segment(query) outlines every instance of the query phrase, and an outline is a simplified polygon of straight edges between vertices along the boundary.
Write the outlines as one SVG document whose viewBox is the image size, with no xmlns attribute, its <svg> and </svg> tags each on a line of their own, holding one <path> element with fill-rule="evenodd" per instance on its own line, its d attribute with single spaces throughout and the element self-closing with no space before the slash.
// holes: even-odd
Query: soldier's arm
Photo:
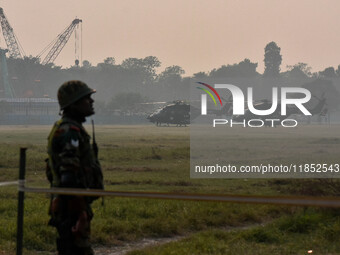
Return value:
<svg viewBox="0 0 340 255">
<path fill-rule="evenodd" d="M 77 127 L 70 125 L 62 125 L 57 131 L 53 140 L 53 150 L 55 153 L 56 169 L 59 174 L 60 178 L 60 185 L 63 187 L 69 187 L 80 188 L 81 184 L 78 179 L 78 174 L 80 170 L 80 148 L 79 148 L 81 141 L 80 131 Z"/>
</svg>

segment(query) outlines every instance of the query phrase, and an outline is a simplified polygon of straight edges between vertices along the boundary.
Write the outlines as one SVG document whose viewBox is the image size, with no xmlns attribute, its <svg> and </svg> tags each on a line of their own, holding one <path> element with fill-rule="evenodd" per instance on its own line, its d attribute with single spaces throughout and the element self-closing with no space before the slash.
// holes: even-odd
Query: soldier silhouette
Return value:
<svg viewBox="0 0 340 255">
<path fill-rule="evenodd" d="M 66 82 L 58 89 L 58 100 L 60 107 L 61 119 L 55 123 L 48 137 L 48 155 L 46 173 L 52 187 L 79 188 L 86 189 L 90 188 L 97 189 L 103 189 L 103 177 L 101 168 L 98 158 L 98 150 L 95 142 L 91 145 L 89 136 L 82 124 L 86 121 L 86 117 L 93 115 L 94 111 L 93 105 L 94 101 L 90 96 L 97 91 L 90 88 L 84 83 L 80 81 L 75 80 Z M 93 214 L 91 207 L 91 203 L 99 197 L 60 195 L 52 195 L 49 212 L 51 218 L 48 225 L 55 226 L 59 235 L 57 239 L 57 249 L 59 255 L 90 255 L 94 254 L 90 242 L 90 224 Z"/>
</svg>

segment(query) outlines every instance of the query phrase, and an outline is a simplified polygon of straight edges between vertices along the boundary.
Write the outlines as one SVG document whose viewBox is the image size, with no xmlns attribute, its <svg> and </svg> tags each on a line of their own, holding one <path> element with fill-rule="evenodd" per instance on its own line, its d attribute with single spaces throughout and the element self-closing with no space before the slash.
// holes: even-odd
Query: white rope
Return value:
<svg viewBox="0 0 340 255">
<path fill-rule="evenodd" d="M 12 181 L 10 182 L 0 182 L 0 186 L 5 186 L 16 185 L 20 182 L 16 181 Z"/>
<path fill-rule="evenodd" d="M 282 197 L 260 196 L 227 195 L 192 194 L 161 193 L 153 192 L 132 192 L 110 191 L 90 189 L 53 188 L 49 189 L 45 188 L 41 188 L 19 187 L 19 191 L 38 193 L 44 193 L 66 195 L 102 196 L 126 197 L 133 198 L 142 198 L 165 199 L 185 200 L 200 201 L 230 202 L 241 203 L 267 204 L 280 205 L 308 206 L 329 207 L 340 207 L 340 198 L 332 197 L 318 197 L 320 198 L 312 197 Z"/>
<path fill-rule="evenodd" d="M 69 195 L 98 196 L 109 196 L 118 197 L 139 198 L 166 199 L 182 200 L 205 201 L 226 202 L 243 203 L 264 204 L 283 205 L 306 206 L 331 207 L 340 207 L 340 198 L 334 197 L 284 197 L 262 196 L 229 195 L 192 194 L 163 193 L 153 192 L 132 192 L 110 191 L 91 189 L 56 188 L 41 188 L 25 187 L 25 180 L 17 180 L 19 181 L 4 182 L 0 182 L 0 186 L 18 185 L 18 190 L 24 192 Z"/>
</svg>

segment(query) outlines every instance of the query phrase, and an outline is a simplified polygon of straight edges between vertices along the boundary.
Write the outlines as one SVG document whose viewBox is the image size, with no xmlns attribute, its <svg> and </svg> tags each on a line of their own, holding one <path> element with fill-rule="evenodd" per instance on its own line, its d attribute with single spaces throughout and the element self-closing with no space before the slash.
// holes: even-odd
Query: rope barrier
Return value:
<svg viewBox="0 0 340 255">
<path fill-rule="evenodd" d="M 261 196 L 232 195 L 188 194 L 148 192 L 133 192 L 111 191 L 88 189 L 56 188 L 38 188 L 19 186 L 19 191 L 35 193 L 41 193 L 65 195 L 101 196 L 112 196 L 117 197 L 138 198 L 165 199 L 181 200 L 204 201 L 227 202 L 241 203 L 264 204 L 281 205 L 304 206 L 331 207 L 340 207 L 340 198 L 332 197 L 313 198 L 309 197 L 283 197 Z"/>
<path fill-rule="evenodd" d="M 18 181 L 12 181 L 10 182 L 0 182 L 0 186 L 6 186 L 17 185 L 18 183 Z"/>
<path fill-rule="evenodd" d="M 340 198 L 332 197 L 321 197 L 317 198 L 313 197 L 283 197 L 261 196 L 231 195 L 218 195 L 202 194 L 170 193 L 148 192 L 131 192 L 113 191 L 89 189 L 58 188 L 41 188 L 25 187 L 25 180 L 17 180 L 19 181 L 0 182 L 0 187 L 14 185 L 18 185 L 18 191 L 34 193 L 44 193 L 49 194 L 70 195 L 97 196 L 111 196 L 116 197 L 139 198 L 164 199 L 182 200 L 203 201 L 228 202 L 262 204 L 283 205 L 306 206 L 331 207 L 340 207 Z"/>
<path fill-rule="evenodd" d="M 310 197 L 283 197 L 261 196 L 231 195 L 218 195 L 202 194 L 170 193 L 148 192 L 129 192 L 88 189 L 57 188 L 41 188 L 25 187 L 25 180 L 17 180 L 19 181 L 0 182 L 1 187 L 5 186 L 18 185 L 18 190 L 23 192 L 40 193 L 52 194 L 69 195 L 98 196 L 111 196 L 116 197 L 139 198 L 164 199 L 182 200 L 203 201 L 228 202 L 262 204 L 283 205 L 306 206 L 333 207 L 340 207 L 340 198 L 332 197 L 324 197 L 320 198 Z"/>
</svg>

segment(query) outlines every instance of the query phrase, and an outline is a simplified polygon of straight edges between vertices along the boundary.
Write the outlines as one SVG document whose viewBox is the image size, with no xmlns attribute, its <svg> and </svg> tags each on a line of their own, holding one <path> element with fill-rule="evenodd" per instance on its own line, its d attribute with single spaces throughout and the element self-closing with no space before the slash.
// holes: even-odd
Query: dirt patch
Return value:
<svg viewBox="0 0 340 255">
<path fill-rule="evenodd" d="M 165 238 L 148 238 L 140 240 L 141 241 L 131 242 L 127 243 L 121 246 L 105 247 L 96 247 L 94 248 L 95 252 L 96 255 L 123 255 L 127 253 L 128 252 L 138 249 L 146 248 L 147 247 L 156 245 L 160 245 L 175 241 L 177 241 L 185 237 L 186 236 L 177 236 L 179 237 Z"/>
<path fill-rule="evenodd" d="M 166 238 L 146 238 L 139 241 L 133 242 L 128 242 L 120 246 L 104 247 L 94 247 L 95 253 L 97 255 L 124 255 L 129 252 L 134 250 L 141 249 L 158 245 L 162 245 L 168 243 L 178 241 L 190 236 L 190 234 L 186 235 L 178 236 Z M 234 227 L 227 227 L 219 228 L 222 230 L 229 232 L 229 231 L 240 230 L 244 230 L 264 225 L 265 224 L 254 224 L 250 225 Z"/>
</svg>

